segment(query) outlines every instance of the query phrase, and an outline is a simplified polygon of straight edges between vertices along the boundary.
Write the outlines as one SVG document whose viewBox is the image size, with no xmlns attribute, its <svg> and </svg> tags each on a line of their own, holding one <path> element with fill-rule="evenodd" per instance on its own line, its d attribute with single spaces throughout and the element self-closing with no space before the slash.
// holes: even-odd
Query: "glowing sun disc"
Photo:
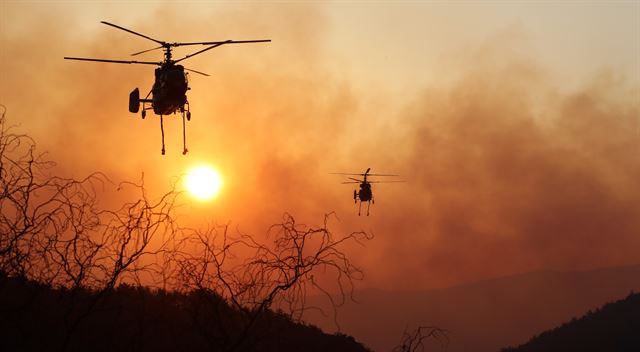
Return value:
<svg viewBox="0 0 640 352">
<path fill-rule="evenodd" d="M 202 200 L 207 200 L 216 197 L 222 188 L 222 180 L 220 174 L 213 168 L 206 166 L 200 166 L 190 170 L 185 179 L 185 185 L 187 190 L 196 198 Z"/>
</svg>

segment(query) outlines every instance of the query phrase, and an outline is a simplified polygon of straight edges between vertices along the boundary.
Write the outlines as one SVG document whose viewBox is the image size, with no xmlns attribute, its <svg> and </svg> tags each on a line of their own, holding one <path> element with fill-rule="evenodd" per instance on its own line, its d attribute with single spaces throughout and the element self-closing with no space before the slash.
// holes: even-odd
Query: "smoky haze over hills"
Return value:
<svg viewBox="0 0 640 352">
<path fill-rule="evenodd" d="M 639 1 L 505 2 L 247 2 L 134 3 L 0 1 L 0 103 L 7 106 L 20 124 L 57 163 L 56 170 L 63 176 L 80 177 L 97 170 L 105 171 L 116 181 L 137 179 L 143 171 L 149 194 L 161 194 L 172 180 L 200 162 L 218 166 L 226 184 L 216 202 L 187 204 L 176 211 L 186 226 L 197 228 L 213 223 L 232 223 L 232 228 L 264 238 L 263 230 L 288 210 L 302 223 L 315 223 L 318 216 L 333 211 L 340 216 L 339 231 L 365 230 L 377 236 L 363 248 L 355 244 L 344 249 L 366 275 L 361 287 L 400 291 L 363 291 L 356 295 L 364 305 L 346 304 L 338 317 L 344 331 L 378 350 L 389 350 L 407 328 L 423 323 L 451 329 L 451 350 L 498 348 L 523 342 L 537 332 L 570 318 L 606 301 L 592 296 L 609 286 L 600 283 L 578 289 L 565 287 L 576 283 L 557 273 L 640 263 L 640 80 Z M 136 86 L 145 94 L 154 82 L 152 67 L 67 62 L 64 55 L 124 59 L 131 53 L 152 47 L 149 41 L 99 24 L 103 19 L 155 38 L 170 41 L 269 38 L 272 44 L 217 49 L 189 60 L 187 66 L 213 75 L 208 78 L 191 76 L 189 97 L 193 116 L 187 127 L 188 158 L 179 153 L 181 126 L 179 119 L 166 120 L 168 155 L 160 156 L 158 119 L 127 113 L 127 94 Z M 362 172 L 369 166 L 373 172 L 400 174 L 410 182 L 375 187 L 371 216 L 358 217 L 349 188 L 328 172 Z M 118 204 L 119 198 L 101 197 L 100 203 Z M 149 52 L 139 59 L 155 60 L 161 57 Z"/>
<path fill-rule="evenodd" d="M 498 351 L 501 347 L 519 345 L 538 333 L 576 317 L 607 302 L 625 297 L 631 290 L 640 291 L 640 265 L 635 265 L 578 272 L 562 272 L 546 271 L 522 274 L 442 289 L 419 291 L 388 291 L 369 289 L 355 292 L 355 298 L 359 303 L 348 302 L 337 311 L 341 331 L 354 337 L 376 351 L 389 351 L 395 346 L 405 327 L 410 330 L 420 325 L 434 325 L 448 330 L 450 341 L 446 351 Z M 331 316 L 325 317 L 313 310 L 307 317 L 308 321 L 330 331 L 337 329 Z M 437 351 L 442 347 L 434 341 L 430 341 L 429 349 Z"/>
<path fill-rule="evenodd" d="M 219 167 L 226 185 L 215 203 L 193 205 L 182 213 L 198 228 L 204 219 L 237 224 L 246 232 L 258 233 L 287 210 L 308 224 L 327 212 L 336 211 L 347 230 L 374 230 L 377 238 L 363 251 L 354 251 L 354 258 L 367 274 L 366 287 L 412 290 L 445 287 L 488 278 L 546 269 L 577 270 L 635 263 L 640 242 L 640 113 L 638 82 L 621 67 L 596 65 L 588 54 L 570 65 L 586 73 L 565 84 L 555 63 L 541 59 L 538 45 L 553 44 L 575 54 L 577 42 L 597 41 L 590 32 L 570 31 L 566 18 L 592 19 L 583 6 L 574 3 L 559 16 L 559 9 L 547 5 L 529 26 L 512 26 L 521 16 L 493 21 L 477 14 L 489 4 L 469 9 L 460 4 L 414 7 L 412 3 L 370 6 L 279 3 L 264 7 L 242 4 L 236 7 L 209 3 L 146 5 L 108 4 L 88 16 L 76 8 L 92 6 L 60 3 L 28 7 L 28 2 L 5 2 L 6 29 L 0 38 L 3 71 L 0 96 L 21 124 L 56 161 L 62 174 L 79 177 L 96 170 L 108 171 L 115 180 L 133 180 L 144 171 L 150 192 L 160 193 L 173 177 L 204 161 Z M 212 74 L 210 78 L 192 76 L 189 95 L 193 117 L 187 128 L 189 157 L 180 155 L 181 124 L 179 119 L 166 119 L 168 155 L 160 156 L 159 119 L 130 114 L 126 108 L 129 91 L 138 86 L 145 95 L 153 82 L 152 67 L 66 61 L 63 56 L 122 58 L 149 47 L 152 42 L 100 24 L 104 19 L 158 39 L 174 41 L 269 38 L 273 43 L 221 48 L 185 61 L 186 66 Z M 372 172 L 402 174 L 409 183 L 375 186 L 371 217 L 359 217 L 351 199 L 353 190 L 328 172 L 362 172 L 371 166 Z M 606 18 L 619 33 L 632 33 L 635 9 L 622 7 Z M 561 19 L 548 25 L 554 36 L 536 37 L 538 19 Z M 619 39 L 627 49 L 638 42 L 607 35 L 596 42 L 609 44 Z M 460 15 L 485 20 L 489 27 L 469 27 Z M 404 71 L 423 78 L 416 81 L 397 80 Z M 141 55 L 146 61 L 162 58 L 154 52 Z M 355 75 L 362 68 L 377 63 L 377 69 Z M 395 24 L 381 27 L 379 19 L 395 19 Z M 453 40 L 452 35 L 464 32 L 474 36 Z M 544 52 L 554 58 L 566 58 L 551 50 Z M 607 13 L 596 11 L 599 25 Z M 562 33 L 572 41 L 565 42 L 555 33 Z"/>
</svg>

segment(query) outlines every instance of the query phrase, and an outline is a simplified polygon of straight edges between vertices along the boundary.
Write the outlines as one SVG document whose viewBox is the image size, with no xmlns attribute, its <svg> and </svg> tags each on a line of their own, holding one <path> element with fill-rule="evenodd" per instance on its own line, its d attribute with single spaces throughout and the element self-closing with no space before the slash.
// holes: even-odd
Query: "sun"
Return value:
<svg viewBox="0 0 640 352">
<path fill-rule="evenodd" d="M 196 198 L 202 200 L 208 200 L 217 196 L 221 190 L 222 186 L 222 179 L 219 172 L 209 166 L 199 166 L 191 169 L 186 176 L 185 181 L 185 188 Z"/>
</svg>

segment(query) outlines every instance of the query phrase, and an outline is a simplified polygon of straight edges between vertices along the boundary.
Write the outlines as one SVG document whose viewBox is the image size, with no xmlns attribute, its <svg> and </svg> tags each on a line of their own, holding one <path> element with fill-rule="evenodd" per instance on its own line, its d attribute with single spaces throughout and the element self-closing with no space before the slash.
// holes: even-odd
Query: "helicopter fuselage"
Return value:
<svg viewBox="0 0 640 352">
<path fill-rule="evenodd" d="M 372 200 L 372 195 L 371 184 L 365 182 L 360 184 L 360 189 L 358 193 L 358 197 L 361 202 L 367 202 Z"/>
<path fill-rule="evenodd" d="M 188 89 L 188 83 L 187 76 L 182 65 L 163 65 L 155 70 L 155 81 L 151 91 L 152 97 L 152 105 L 154 113 L 158 115 L 168 115 L 178 111 L 184 111 L 184 106 L 187 102 L 186 93 Z"/>
</svg>

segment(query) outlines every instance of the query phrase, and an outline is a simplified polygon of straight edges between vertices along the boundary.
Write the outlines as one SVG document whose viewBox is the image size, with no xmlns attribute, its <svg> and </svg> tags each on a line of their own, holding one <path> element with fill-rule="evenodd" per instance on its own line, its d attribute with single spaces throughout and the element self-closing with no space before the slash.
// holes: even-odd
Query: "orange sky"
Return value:
<svg viewBox="0 0 640 352">
<path fill-rule="evenodd" d="M 77 177 L 101 170 L 115 181 L 137 180 L 143 172 L 151 193 L 159 193 L 193 164 L 208 163 L 222 171 L 226 187 L 214 202 L 198 203 L 184 197 L 183 220 L 191 224 L 228 223 L 244 232 L 262 234 L 287 211 L 306 224 L 320 224 L 325 213 L 335 211 L 341 220 L 339 230 L 370 230 L 377 238 L 352 254 L 366 273 L 363 287 L 414 289 L 432 287 L 539 269 L 578 269 L 640 262 L 640 82 L 640 5 L 636 2 L 572 2 L 536 4 L 532 2 L 376 3 L 336 2 L 328 4 L 193 2 L 186 4 L 136 2 L 132 5 L 99 3 L 1 1 L 0 6 L 0 103 L 8 107 L 8 119 L 37 140 L 40 150 L 49 152 L 60 173 Z M 187 67 L 212 74 L 208 78 L 191 74 L 189 99 L 193 116 L 187 127 L 189 155 L 181 156 L 181 121 L 177 116 L 166 120 L 167 155 L 161 157 L 159 123 L 153 114 L 145 120 L 127 111 L 128 93 L 137 86 L 145 95 L 153 82 L 153 67 L 64 61 L 63 56 L 126 59 L 130 53 L 153 47 L 153 43 L 98 23 L 103 19 L 165 41 L 272 39 L 272 43 L 222 47 L 184 62 Z M 373 172 L 401 173 L 409 183 L 374 186 L 376 201 L 370 217 L 358 217 L 351 198 L 352 188 L 328 172 L 361 172 L 369 166 Z M 143 59 L 158 60 L 160 53 L 148 53 Z"/>
</svg>

